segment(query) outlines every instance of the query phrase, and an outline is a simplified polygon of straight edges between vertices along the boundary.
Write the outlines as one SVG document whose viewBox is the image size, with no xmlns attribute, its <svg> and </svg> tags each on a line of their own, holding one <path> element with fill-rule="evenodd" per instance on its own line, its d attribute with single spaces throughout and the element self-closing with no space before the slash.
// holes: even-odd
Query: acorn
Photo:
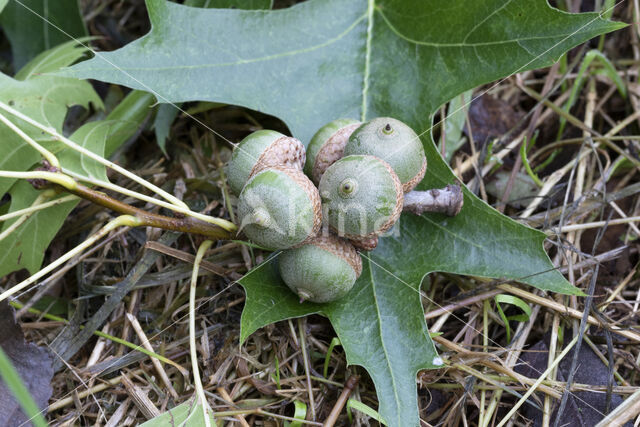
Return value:
<svg viewBox="0 0 640 427">
<path fill-rule="evenodd" d="M 424 177 L 427 165 L 427 161 L 423 146 L 418 136 L 409 126 L 398 120 L 386 117 L 379 117 L 363 124 L 352 133 L 344 149 L 344 156 L 360 154 L 371 155 L 380 158 L 389 163 L 398 176 L 403 186 L 403 191 L 407 193 L 417 186 Z"/>
<path fill-rule="evenodd" d="M 309 242 L 299 247 L 283 251 L 278 259 L 281 276 L 288 287 L 300 297 L 300 301 L 307 301 L 322 303 L 333 301 L 342 297 L 348 293 L 361 273 L 362 269 L 362 262 L 354 247 L 349 242 L 332 235 L 320 235 Z"/>
<path fill-rule="evenodd" d="M 247 136 L 235 147 L 226 170 L 229 185 L 234 194 L 239 194 L 249 178 L 264 169 L 271 167 L 279 166 L 302 170 L 306 158 L 304 145 L 298 139 L 286 136 L 276 131 L 270 130 L 258 130 Z"/>
<path fill-rule="evenodd" d="M 324 219 L 338 235 L 351 239 L 360 240 L 370 239 L 391 228 L 400 216 L 403 206 L 403 190 L 399 178 L 388 163 L 381 159 L 370 155 L 352 155 L 344 157 L 336 162 L 327 169 L 321 179 L 319 189 L 322 201 Z"/>
<path fill-rule="evenodd" d="M 328 167 L 343 156 L 344 148 L 354 130 L 360 126 L 361 122 L 353 119 L 337 119 L 325 125 L 315 133 L 307 147 L 306 153 L 307 153 L 304 171 L 312 180 L 316 185 L 319 183 L 322 175 Z"/>
<path fill-rule="evenodd" d="M 242 190 L 238 200 L 238 217 L 241 224 L 240 228 L 250 240 L 259 245 L 270 250 L 285 249 L 304 243 L 312 239 L 318 232 L 322 224 L 321 213 L 321 201 L 318 191 L 311 181 L 298 169 L 278 167 L 261 170 L 250 178 Z"/>
</svg>

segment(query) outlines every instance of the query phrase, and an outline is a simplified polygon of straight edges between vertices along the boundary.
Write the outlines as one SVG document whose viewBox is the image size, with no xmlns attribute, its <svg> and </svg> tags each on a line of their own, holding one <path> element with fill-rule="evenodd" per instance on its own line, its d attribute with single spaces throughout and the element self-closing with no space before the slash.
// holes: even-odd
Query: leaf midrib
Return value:
<svg viewBox="0 0 640 427">
<path fill-rule="evenodd" d="M 376 313 L 378 320 L 378 328 L 381 346 L 384 353 L 384 359 L 387 365 L 390 374 L 389 376 L 392 383 L 392 387 L 396 409 L 401 407 L 400 400 L 397 393 L 397 387 L 393 369 L 383 336 L 382 329 L 383 322 L 377 295 L 376 283 L 373 276 L 373 267 L 370 259 L 368 260 L 369 266 L 369 273 L 372 291 L 375 302 Z"/>
</svg>

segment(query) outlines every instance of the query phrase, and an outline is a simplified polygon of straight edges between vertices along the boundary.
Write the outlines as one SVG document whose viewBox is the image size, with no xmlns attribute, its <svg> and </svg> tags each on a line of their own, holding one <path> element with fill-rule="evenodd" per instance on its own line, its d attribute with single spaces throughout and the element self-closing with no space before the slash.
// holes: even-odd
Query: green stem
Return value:
<svg viewBox="0 0 640 427">
<path fill-rule="evenodd" d="M 189 209 L 187 205 L 179 199 L 156 186 L 130 172 L 126 169 L 88 150 L 60 134 L 53 128 L 45 126 L 2 102 L 0 102 L 0 108 L 21 119 L 55 138 L 70 148 L 96 161 L 101 164 L 114 170 L 161 196 L 171 203 L 184 209 Z"/>
<path fill-rule="evenodd" d="M 196 394 L 200 403 L 203 407 L 204 423 L 206 427 L 210 427 L 209 412 L 210 410 L 202 384 L 197 359 L 197 350 L 195 332 L 195 325 L 196 309 L 195 304 L 198 273 L 200 264 L 206 252 L 213 243 L 211 240 L 206 240 L 199 246 L 193 266 L 190 288 L 189 309 L 189 325 L 190 347 L 190 351 L 193 375 L 194 379 L 194 385 L 196 389 Z"/>
<path fill-rule="evenodd" d="M 177 363 L 159 354 L 148 350 L 141 346 L 103 332 L 96 329 L 92 334 L 107 339 L 115 343 L 123 345 L 131 349 L 157 359 L 162 362 L 176 367 L 179 371 L 184 373 L 185 369 Z M 27 311 L 40 316 L 49 320 L 61 322 L 65 324 L 69 324 L 68 320 L 64 318 L 32 308 L 28 308 Z M 20 309 L 24 307 L 24 305 L 16 301 L 11 301 L 10 304 L 15 308 Z M 80 329 L 85 329 L 81 324 Z"/>
<path fill-rule="evenodd" d="M 98 180 L 76 174 L 63 168 L 63 171 L 78 181 L 86 182 L 96 186 L 102 187 L 152 204 L 160 206 L 173 211 L 195 218 L 204 222 L 216 225 L 230 232 L 236 231 L 237 227 L 231 222 L 220 218 L 216 218 L 195 212 L 187 208 L 186 209 L 161 200 L 156 199 L 111 183 Z"/>
<path fill-rule="evenodd" d="M 52 153 L 39 144 L 25 133 L 19 128 L 5 117 L 4 115 L 0 114 L 0 120 L 19 136 L 21 138 L 39 152 L 48 162 L 52 167 L 56 168 L 60 168 L 60 164 L 58 158 Z"/>
<path fill-rule="evenodd" d="M 179 218 L 174 218 L 148 212 L 124 203 L 105 194 L 87 187 L 78 183 L 74 190 L 69 190 L 70 193 L 104 207 L 108 208 L 121 214 L 135 216 L 140 222 L 140 226 L 150 226 L 175 231 L 198 234 L 215 239 L 223 239 L 231 237 L 229 232 L 219 227 L 213 226 L 211 223 L 202 221 L 198 219 L 189 217 Z"/>
<path fill-rule="evenodd" d="M 61 198 L 38 204 L 35 202 L 30 207 L 14 211 L 0 216 L 0 222 L 3 222 L 13 218 L 34 213 L 35 212 L 65 203 L 77 200 L 79 199 L 76 196 L 72 195 L 61 197 Z"/>
<path fill-rule="evenodd" d="M 0 302 L 11 296 L 34 283 L 39 279 L 47 274 L 70 259 L 79 254 L 106 235 L 114 229 L 123 226 L 138 226 L 142 224 L 138 218 L 128 215 L 122 215 L 112 220 L 104 226 L 99 231 L 71 250 L 50 264 L 33 275 L 7 290 L 0 295 Z"/>
</svg>

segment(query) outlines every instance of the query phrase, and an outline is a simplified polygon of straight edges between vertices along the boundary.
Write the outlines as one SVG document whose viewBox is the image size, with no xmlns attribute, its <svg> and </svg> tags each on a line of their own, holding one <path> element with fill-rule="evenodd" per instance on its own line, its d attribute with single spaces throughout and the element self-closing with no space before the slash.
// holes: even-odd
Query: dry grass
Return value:
<svg viewBox="0 0 640 427">
<path fill-rule="evenodd" d="M 461 148 L 452 161 L 455 172 L 480 197 L 501 211 L 549 234 L 546 247 L 554 262 L 572 283 L 594 295 L 590 307 L 584 308 L 588 299 L 551 294 L 504 284 L 498 288 L 478 278 L 433 273 L 424 306 L 430 331 L 443 333 L 434 339 L 450 367 L 418 374 L 420 413 L 425 425 L 496 425 L 520 399 L 511 392 L 524 394 L 535 384 L 534 402 L 543 408 L 557 407 L 565 391 L 627 396 L 639 390 L 639 331 L 640 281 L 636 273 L 638 262 L 638 183 L 640 106 L 638 26 L 634 25 L 605 37 L 603 52 L 611 59 L 630 94 L 622 99 L 612 81 L 604 75 L 589 76 L 570 114 L 557 108 L 567 99 L 586 48 L 575 48 L 568 57 L 568 68 L 555 67 L 516 75 L 491 88 L 487 95 L 502 102 L 504 114 L 494 124 L 512 123 L 493 144 L 493 159 L 484 162 L 489 144 L 479 139 Z M 173 238 L 173 245 L 156 243 L 162 234 L 169 243 L 169 234 L 150 229 L 118 232 L 62 274 L 47 282 L 48 293 L 65 298 L 70 306 L 57 308 L 76 325 L 86 325 L 118 285 L 131 288 L 99 326 L 102 333 L 136 344 L 148 337 L 151 350 L 170 359 L 175 365 L 158 362 L 108 338 L 93 336 L 83 341 L 52 344 L 57 336 L 68 337 L 69 326 L 28 311 L 19 313 L 29 339 L 61 351 L 78 344 L 79 350 L 54 377 L 54 393 L 48 415 L 52 425 L 135 425 L 193 396 L 188 343 L 188 283 L 199 238 L 185 235 Z M 335 335 L 328 321 L 320 316 L 275 324 L 254 333 L 243 347 L 238 347 L 239 323 L 245 294 L 235 281 L 267 255 L 232 242 L 217 242 L 208 252 L 198 287 L 197 303 L 198 353 L 205 392 L 214 410 L 229 424 L 282 426 L 285 418 L 293 415 L 293 401 L 312 402 L 316 420 L 324 422 L 336 404 L 348 378 L 356 374 L 360 379 L 350 396 L 375 409 L 378 405 L 372 381 L 360 367 L 347 367 L 340 347 L 331 352 L 327 379 L 322 378 L 324 358 Z M 170 182 L 175 192 L 214 216 L 229 217 L 220 168 L 229 156 L 230 148 L 188 118 L 182 117 L 173 125 L 169 160 L 158 152 L 151 132 L 143 132 L 133 148 L 123 152 L 120 162 L 142 177 L 158 185 Z M 579 332 L 578 342 L 597 351 L 607 366 L 611 362 L 612 383 L 596 386 L 560 378 L 555 368 L 541 383 L 538 376 L 524 377 L 518 370 L 519 358 L 536 351 L 530 347 L 544 339 L 551 362 L 537 371 L 541 374 L 572 338 L 572 331 Z M 197 114 L 205 124 L 234 141 L 259 128 L 284 129 L 281 123 L 270 117 L 228 105 Z M 514 177 L 524 170 L 519 154 L 520 143 L 536 135 L 538 140 L 527 156 L 533 168 L 554 157 L 538 174 L 543 183 L 535 198 L 518 203 L 508 202 L 514 184 L 494 195 L 488 190 L 498 171 Z M 141 4 L 111 1 L 89 19 L 92 33 L 111 36 L 108 23 L 118 22 L 125 37 L 133 38 L 147 30 Z M 74 211 L 48 253 L 52 259 L 104 224 L 110 213 L 84 202 Z M 512 322 L 513 340 L 507 344 L 504 325 L 493 302 L 498 293 L 518 296 L 533 308 L 528 322 Z M 615 10 L 614 19 L 638 23 L 638 0 L 627 0 Z M 360 413 L 354 412 L 354 425 L 376 424 Z M 512 425 L 528 425 L 522 411 L 508 422 Z M 561 116 L 568 121 L 560 142 L 556 137 Z M 34 305 L 39 310 L 51 310 L 46 298 Z M 344 409 L 335 425 L 348 424 Z M 103 49 L 113 49 L 115 40 L 107 37 Z M 541 425 L 552 425 L 555 418 L 544 416 Z M 133 280 L 130 271 L 140 271 Z M 578 7 L 581 1 L 566 2 Z M 498 157 L 503 164 L 490 163 Z M 620 218 L 614 225 L 605 222 Z"/>
</svg>

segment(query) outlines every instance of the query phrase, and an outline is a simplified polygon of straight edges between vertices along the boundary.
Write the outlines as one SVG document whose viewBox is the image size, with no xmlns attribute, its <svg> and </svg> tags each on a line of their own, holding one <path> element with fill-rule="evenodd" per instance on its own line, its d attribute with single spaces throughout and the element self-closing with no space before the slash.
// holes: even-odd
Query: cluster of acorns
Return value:
<svg viewBox="0 0 640 427">
<path fill-rule="evenodd" d="M 383 117 L 364 123 L 348 119 L 335 120 L 321 128 L 313 137 L 306 150 L 299 140 L 271 130 L 260 130 L 249 135 L 236 146 L 227 170 L 230 189 L 239 195 L 237 211 L 241 229 L 251 241 L 270 250 L 283 250 L 278 259 L 280 272 L 284 281 L 303 301 L 326 302 L 340 298 L 351 289 L 362 270 L 362 262 L 356 249 L 371 250 L 377 245 L 378 235 L 390 229 L 402 213 L 404 193 L 411 191 L 424 178 L 427 162 L 423 147 L 416 133 L 407 125 L 395 119 Z"/>
</svg>

